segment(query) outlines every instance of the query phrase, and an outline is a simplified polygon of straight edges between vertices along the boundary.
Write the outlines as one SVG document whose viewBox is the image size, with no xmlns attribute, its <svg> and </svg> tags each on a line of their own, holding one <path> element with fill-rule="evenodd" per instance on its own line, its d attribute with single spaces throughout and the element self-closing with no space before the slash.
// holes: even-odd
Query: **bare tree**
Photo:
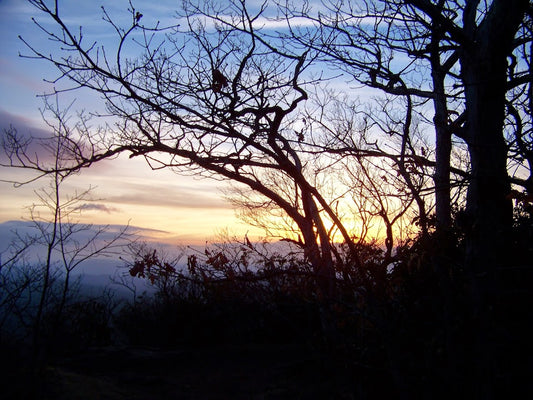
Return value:
<svg viewBox="0 0 533 400">
<path fill-rule="evenodd" d="M 15 232 L 15 238 L 4 254 L 8 256 L 0 267 L 0 272 L 7 291 L 0 304 L 5 318 L 12 314 L 24 327 L 31 328 L 31 339 L 34 362 L 38 361 L 45 349 L 43 335 L 45 321 L 48 317 L 47 335 L 53 337 L 62 320 L 65 308 L 75 294 L 73 278 L 73 272 L 83 263 L 92 258 L 117 256 L 117 252 L 132 240 L 127 225 L 111 235 L 109 226 L 95 227 L 89 224 L 80 224 L 75 220 L 90 199 L 91 188 L 66 196 L 63 188 L 65 180 L 76 173 L 78 169 L 65 167 L 63 158 L 72 140 L 74 130 L 68 124 L 69 109 L 61 110 L 59 106 L 46 102 L 41 115 L 52 132 L 49 138 L 29 138 L 21 135 L 13 128 L 5 132 L 2 147 L 9 166 L 41 171 L 48 169 L 53 172 L 46 174 L 50 185 L 35 191 L 37 202 L 28 207 L 31 232 L 24 234 Z M 31 149 L 40 148 L 38 157 Z M 16 186 L 26 183 L 13 181 Z"/>
<path fill-rule="evenodd" d="M 450 174 L 456 173 L 451 165 L 452 135 L 466 142 L 470 157 L 470 171 L 456 171 L 470 180 L 467 209 L 473 230 L 469 238 L 469 263 L 479 268 L 503 254 L 499 246 L 496 232 L 509 231 L 511 223 L 511 204 L 508 198 L 511 182 L 527 188 L 527 180 L 517 176 L 509 177 L 504 129 L 506 107 L 505 94 L 511 88 L 520 87 L 523 92 L 530 82 L 525 44 L 531 42 L 529 30 L 528 2 L 519 0 L 510 3 L 469 1 L 464 4 L 454 1 L 365 1 L 355 4 L 349 3 L 323 2 L 323 10 L 318 12 L 307 3 L 297 8 L 282 7 L 289 23 L 297 18 L 306 18 L 315 24 L 312 28 L 298 29 L 296 24 L 287 37 L 288 41 L 312 49 L 321 54 L 321 58 L 332 63 L 359 83 L 390 95 L 401 96 L 407 99 L 406 106 L 433 104 L 434 121 L 428 120 L 435 130 L 435 163 L 434 178 L 437 226 L 449 229 L 451 218 Z M 527 140 L 522 147 L 522 155 L 531 142 Z M 527 115 L 527 108 L 522 108 L 520 115 Z M 509 56 L 511 60 L 511 70 L 506 62 Z M 486 118 L 489 109 L 491 118 Z"/>
<path fill-rule="evenodd" d="M 36 167 L 43 173 L 72 171 L 123 152 L 130 153 L 130 157 L 143 156 L 153 168 L 171 168 L 179 172 L 191 173 L 236 182 L 258 193 L 284 212 L 298 228 L 307 259 L 315 268 L 322 297 L 330 297 L 333 291 L 335 250 L 324 222 L 324 216 L 331 220 L 347 243 L 351 243 L 350 235 L 313 182 L 312 166 L 304 153 L 298 152 L 299 138 L 292 126 L 300 106 L 308 97 L 306 87 L 316 81 L 303 75 L 313 59 L 307 51 L 283 52 L 262 38 L 257 21 L 264 17 L 265 6 L 259 7 L 252 15 L 243 2 L 234 2 L 221 6 L 208 3 L 201 9 L 185 2 L 180 26 L 165 27 L 144 25 L 135 17 L 138 11 L 130 8 L 131 25 L 119 27 L 104 10 L 104 19 L 114 30 L 118 38 L 115 52 L 93 44 L 85 44 L 83 33 L 76 33 L 61 18 L 57 4 L 50 5 L 45 1 L 30 1 L 34 6 L 57 23 L 53 29 L 37 23 L 44 33 L 59 45 L 55 51 L 46 54 L 25 41 L 33 56 L 55 64 L 60 72 L 57 84 L 67 80 L 66 90 L 83 87 L 98 92 L 106 103 L 107 112 L 120 120 L 96 132 L 88 130 L 81 132 L 79 138 L 70 142 L 65 164 L 57 168 Z M 273 178 L 290 182 L 294 195 L 288 198 L 282 188 L 271 184 Z M 137 57 L 128 58 L 124 52 L 132 37 Z M 62 51 L 68 51 L 69 57 L 63 56 Z M 25 165 L 27 160 L 17 160 Z"/>
<path fill-rule="evenodd" d="M 416 109 L 418 115 L 429 114 L 434 118 L 426 118 L 426 124 L 435 131 L 434 161 L 414 150 L 408 154 L 429 167 L 434 167 L 433 174 L 437 228 L 443 238 L 451 225 L 451 213 L 453 205 L 452 176 L 467 182 L 468 190 L 463 226 L 465 230 L 466 248 L 465 264 L 470 274 L 473 317 L 479 322 L 478 354 L 487 361 L 478 372 L 485 375 L 490 368 L 487 357 L 490 347 L 487 331 L 490 309 L 496 300 L 498 270 L 513 263 L 510 245 L 512 222 L 512 198 L 526 200 L 527 194 L 513 191 L 511 184 L 530 192 L 531 174 L 530 118 L 531 56 L 531 4 L 528 0 L 504 1 L 403 0 L 377 1 L 368 0 L 359 2 L 323 1 L 317 9 L 308 2 L 298 5 L 282 3 L 280 8 L 292 29 L 284 36 L 287 48 L 302 47 L 315 50 L 318 60 L 325 61 L 363 87 L 373 89 L 384 96 L 396 96 L 405 102 L 396 101 L 383 110 L 391 122 L 397 107 Z M 469 160 L 466 170 L 452 163 L 456 141 L 466 143 Z M 414 131 L 406 129 L 401 137 L 408 147 Z M 297 23 L 303 18 L 313 23 L 302 28 Z M 443 241 L 444 256 L 450 247 Z M 363 153 L 355 145 L 351 153 Z M 481 390 L 489 397 L 489 385 Z"/>
</svg>

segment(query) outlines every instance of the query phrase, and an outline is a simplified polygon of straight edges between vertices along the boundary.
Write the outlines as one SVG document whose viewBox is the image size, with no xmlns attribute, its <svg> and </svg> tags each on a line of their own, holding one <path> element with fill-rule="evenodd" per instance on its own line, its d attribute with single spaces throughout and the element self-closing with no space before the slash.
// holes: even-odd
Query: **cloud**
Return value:
<svg viewBox="0 0 533 400">
<path fill-rule="evenodd" d="M 27 153 L 30 155 L 39 154 L 40 161 L 51 161 L 52 159 L 48 153 L 42 151 L 40 140 L 50 138 L 51 134 L 48 130 L 38 127 L 33 120 L 19 114 L 10 113 L 0 108 L 0 142 L 3 142 L 7 137 L 7 133 L 13 129 L 22 141 L 29 139 L 30 137 L 36 139 L 30 143 L 27 149 Z M 8 162 L 7 157 L 3 151 L 0 151 L 0 162 Z"/>
<path fill-rule="evenodd" d="M 45 82 L 42 77 L 47 74 L 55 73 L 55 70 L 50 67 L 40 69 L 40 74 L 35 75 L 35 67 L 36 63 L 32 60 L 24 59 L 15 59 L 13 54 L 0 56 L 0 81 L 4 90 L 9 91 L 11 100 L 20 98 L 21 94 L 34 97 L 33 96 L 38 93 L 50 92 L 53 87 L 50 83 Z M 18 44 L 12 44 L 12 47 L 16 47 L 20 52 L 27 53 L 27 51 Z M 38 104 L 40 101 L 32 97 L 32 102 Z M 16 51 L 13 48 L 12 52 Z"/>
<path fill-rule="evenodd" d="M 131 229 L 138 235 L 147 236 L 162 235 L 166 235 L 170 234 L 170 232 L 165 230 L 150 228 L 135 226 L 130 226 Z M 124 225 L 117 225 L 117 227 L 121 227 Z"/>
<path fill-rule="evenodd" d="M 233 207 L 223 200 L 220 195 L 216 193 L 217 188 L 204 185 L 198 188 L 193 188 L 189 186 L 181 186 L 173 185 L 165 187 L 163 181 L 156 181 L 153 185 L 138 183 L 122 183 L 121 186 L 123 193 L 119 195 L 105 196 L 107 202 L 122 204 L 144 205 L 161 206 L 175 208 L 210 209 L 228 209 Z"/>
<path fill-rule="evenodd" d="M 84 211 L 101 211 L 110 214 L 116 212 L 120 212 L 120 209 L 119 209 L 115 207 L 109 207 L 104 204 L 96 203 L 86 203 L 76 208 L 77 210 Z"/>
<path fill-rule="evenodd" d="M 50 137 L 50 134 L 48 130 L 38 127 L 35 120 L 24 116 L 20 114 L 14 114 L 6 111 L 0 108 L 0 128 L 3 132 L 11 127 L 15 128 L 19 133 L 26 135 L 30 135 L 35 137 L 42 138 Z"/>
<path fill-rule="evenodd" d="M 289 25 L 286 19 L 272 18 L 267 18 L 261 16 L 255 20 L 253 25 L 255 29 L 287 29 Z M 309 18 L 295 17 L 290 19 L 290 26 L 293 28 L 300 27 L 298 28 L 311 27 L 316 27 L 317 23 Z"/>
<path fill-rule="evenodd" d="M 161 239 L 161 244 L 166 244 L 165 240 L 169 237 L 174 237 L 172 233 L 164 230 L 154 229 L 128 225 L 112 224 L 108 225 L 100 224 L 92 224 L 77 232 L 69 240 L 70 245 L 75 241 L 79 243 L 86 243 L 93 240 L 95 246 L 103 246 L 124 232 L 126 233 L 119 242 L 119 244 L 125 246 L 129 243 L 131 239 L 139 239 L 143 241 L 148 241 L 156 243 Z M 9 246 L 12 241 L 20 243 L 20 238 L 31 236 L 40 235 L 40 231 L 37 229 L 34 221 L 13 220 L 0 223 L 0 237 L 4 243 L 0 243 L 0 259 L 3 252 L 5 260 Z M 38 254 L 38 252 L 43 250 L 42 247 L 37 246 L 33 253 Z M 51 229 L 51 224 L 48 228 Z"/>
</svg>

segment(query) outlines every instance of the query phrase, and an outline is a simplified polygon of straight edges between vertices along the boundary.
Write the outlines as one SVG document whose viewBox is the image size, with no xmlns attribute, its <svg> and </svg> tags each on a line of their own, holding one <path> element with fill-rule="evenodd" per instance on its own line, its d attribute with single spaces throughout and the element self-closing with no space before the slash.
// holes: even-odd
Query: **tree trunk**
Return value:
<svg viewBox="0 0 533 400">
<path fill-rule="evenodd" d="M 430 57 L 434 96 L 433 101 L 435 112 L 434 120 L 436 137 L 435 170 L 433 178 L 435 186 L 436 229 L 439 236 L 447 236 L 451 226 L 450 165 L 450 156 L 452 147 L 451 134 L 448 124 L 448 116 L 447 97 L 445 87 L 445 82 L 447 71 L 442 64 L 440 53 L 440 43 L 443 37 L 443 33 L 438 23 L 433 22 L 432 27 L 432 35 Z"/>
<path fill-rule="evenodd" d="M 331 244 L 319 212 L 311 193 L 301 186 L 302 202 L 306 217 L 305 221 L 310 223 L 308 225 L 299 227 L 303 234 L 307 254 L 312 265 L 316 281 L 317 287 L 318 308 L 323 334 L 323 338 L 326 345 L 332 345 L 338 341 L 338 331 L 333 307 L 335 303 L 336 286 L 335 275 L 335 268 L 333 262 Z"/>
<path fill-rule="evenodd" d="M 461 48 L 461 73 L 465 89 L 465 101 L 467 121 L 465 135 L 469 150 L 471 165 L 471 180 L 469 186 L 467 200 L 467 214 L 469 218 L 469 231 L 467 235 L 467 262 L 476 274 L 482 274 L 498 265 L 505 264 L 508 251 L 507 242 L 512 225 L 512 203 L 508 196 L 511 190 L 507 172 L 507 150 L 503 132 L 505 113 L 505 99 L 507 76 L 507 57 L 512 50 L 512 42 L 528 4 L 528 0 L 495 0 L 482 22 L 476 26 L 474 9 L 469 10 L 469 14 L 464 17 L 464 31 L 468 38 Z"/>
<path fill-rule="evenodd" d="M 507 57 L 512 48 L 512 42 L 527 6 L 528 0 L 495 0 L 481 23 L 476 25 L 476 12 L 477 2 L 468 2 L 465 10 L 463 30 L 467 38 L 461 48 L 461 73 L 465 90 L 466 123 L 465 136 L 468 145 L 471 167 L 471 178 L 468 189 L 467 206 L 468 230 L 466 234 L 466 267 L 471 274 L 472 304 L 471 313 L 475 342 L 471 366 L 476 398 L 493 399 L 494 371 L 496 361 L 492 330 L 493 320 L 492 313 L 498 293 L 496 275 L 497 270 L 509 264 L 512 253 L 509 245 L 512 226 L 512 204 L 508 196 L 511 190 L 507 170 L 507 149 L 504 137 L 505 100 L 507 76 Z"/>
<path fill-rule="evenodd" d="M 307 218 L 308 226 L 300 228 L 304 237 L 304 240 L 308 255 L 312 265 L 317 282 L 319 298 L 323 301 L 328 302 L 334 298 L 335 294 L 335 272 L 330 244 L 318 210 L 311 194 L 302 189 L 302 196 L 303 206 Z M 317 232 L 313 229 L 313 225 Z"/>
<path fill-rule="evenodd" d="M 511 190 L 507 172 L 507 150 L 503 135 L 504 109 L 505 96 L 502 87 L 505 83 L 505 68 L 501 71 L 488 60 L 484 62 L 481 58 L 478 62 L 470 62 L 468 67 L 464 68 L 467 118 L 467 139 L 471 165 L 471 179 L 468 190 L 467 201 L 467 213 L 469 220 L 469 231 L 467 235 L 467 258 L 469 266 L 477 273 L 485 272 L 489 266 L 501 265 L 505 260 L 505 254 L 508 249 L 506 240 L 509 236 L 512 222 L 512 203 L 508 196 Z"/>
<path fill-rule="evenodd" d="M 434 175 L 435 193 L 436 221 L 436 227 L 439 234 L 448 232 L 451 227 L 451 205 L 450 182 L 450 166 L 451 142 L 451 135 L 446 127 L 436 127 L 436 162 Z"/>
<path fill-rule="evenodd" d="M 480 61 L 471 62 L 464 69 L 467 116 L 467 137 L 471 166 L 471 179 L 469 183 L 466 208 L 468 221 L 466 237 L 466 256 L 465 263 L 471 277 L 472 320 L 474 325 L 476 341 L 473 357 L 474 375 L 472 380 L 476 382 L 479 398 L 491 398 L 493 380 L 494 346 L 490 338 L 491 314 L 496 296 L 496 271 L 504 265 L 509 254 L 508 240 L 512 222 L 512 203 L 506 196 L 510 193 L 506 164 L 507 160 L 507 153 L 503 135 L 504 107 L 504 96 L 500 88 L 501 71 L 497 71 L 493 63 Z M 503 76 L 505 83 L 505 72 Z"/>
</svg>

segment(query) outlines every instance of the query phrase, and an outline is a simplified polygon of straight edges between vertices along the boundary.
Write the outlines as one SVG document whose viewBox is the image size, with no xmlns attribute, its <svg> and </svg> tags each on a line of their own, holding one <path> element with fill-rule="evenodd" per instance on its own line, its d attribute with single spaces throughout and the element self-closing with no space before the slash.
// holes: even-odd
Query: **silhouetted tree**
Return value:
<svg viewBox="0 0 533 400">
<path fill-rule="evenodd" d="M 528 0 L 482 2 L 469 0 L 463 4 L 455 1 L 404 0 L 370 1 L 351 3 L 322 2 L 324 9 L 316 11 L 307 1 L 298 7 L 281 7 L 289 23 L 298 18 L 306 18 L 314 23 L 313 27 L 298 28 L 297 22 L 286 37 L 288 43 L 313 49 L 319 54 L 318 58 L 327 61 L 348 74 L 360 84 L 406 100 L 405 107 L 418 107 L 420 114 L 427 113 L 428 100 L 433 104 L 433 120 L 427 119 L 435 130 L 435 147 L 434 176 L 437 226 L 445 230 L 451 227 L 450 173 L 456 173 L 469 180 L 469 200 L 467 206 L 472 234 L 468 236 L 468 262 L 475 269 L 494 263 L 503 252 L 504 244 L 497 238 L 509 231 L 511 224 L 511 203 L 508 198 L 511 182 L 529 190 L 530 177 L 523 179 L 524 172 L 531 174 L 528 155 L 531 151 L 531 141 L 525 138 L 521 125 L 522 120 L 528 125 L 529 107 L 522 102 L 506 102 L 506 94 L 511 97 L 518 92 L 524 95 L 531 83 L 529 71 L 530 17 L 530 6 Z M 450 158 L 453 145 L 453 136 L 467 144 L 470 160 L 469 170 L 455 170 Z M 507 149 L 512 142 L 521 155 L 512 159 L 521 166 L 521 172 L 508 171 Z M 521 110 L 509 113 L 509 125 L 504 129 L 505 116 L 512 103 Z M 388 113 L 402 104 L 397 100 L 387 109 Z M 426 162 L 424 154 L 418 153 L 420 162 Z M 405 135 L 413 135 L 408 129 Z"/>
<path fill-rule="evenodd" d="M 101 95 L 110 114 L 119 118 L 120 124 L 97 132 L 86 130 L 80 133 L 80 139 L 69 143 L 70 154 L 65 154 L 66 162 L 59 169 L 66 171 L 88 166 L 97 161 L 125 152 L 132 157 L 143 156 L 153 168 L 171 167 L 175 170 L 233 181 L 252 189 L 284 211 L 298 228 L 307 259 L 314 267 L 322 297 L 331 297 L 334 290 L 333 245 L 324 221 L 325 215 L 334 224 L 346 242 L 351 245 L 351 236 L 339 220 L 332 206 L 319 190 L 313 180 L 313 166 L 305 154 L 298 151 L 298 137 L 292 128 L 294 114 L 308 97 L 305 87 L 314 81 L 303 75 L 312 59 L 307 51 L 285 52 L 277 49 L 258 35 L 257 21 L 266 10 L 262 6 L 253 14 L 240 2 L 223 5 L 210 5 L 201 13 L 190 4 L 185 4 L 181 18 L 185 27 L 146 27 L 136 21 L 132 11 L 132 25 L 122 28 L 114 23 L 104 9 L 104 18 L 117 32 L 116 56 L 112 59 L 107 49 L 87 45 L 61 18 L 57 4 L 50 5 L 45 1 L 30 1 L 33 5 L 57 23 L 50 30 L 43 25 L 38 26 L 60 46 L 51 53 L 44 53 L 25 42 L 35 57 L 50 61 L 63 71 L 61 79 L 75 86 L 91 89 Z M 143 41 L 135 41 L 137 54 L 133 60 L 124 55 L 126 43 L 134 33 L 144 36 Z M 284 181 L 294 189 L 291 196 L 272 183 L 272 179 Z M 62 57 L 62 49 L 69 51 L 72 56 Z M 54 170 L 39 166 L 44 174 Z M 209 27 L 202 13 L 215 27 Z M 156 36 L 157 32 L 167 33 L 166 37 Z"/>
<path fill-rule="evenodd" d="M 82 211 L 84 206 L 90 200 L 90 189 L 69 195 L 64 193 L 64 181 L 79 170 L 72 168 L 64 168 L 63 157 L 72 139 L 74 129 L 68 125 L 68 109 L 61 110 L 58 105 L 46 102 L 41 115 L 52 133 L 48 138 L 33 138 L 20 134 L 13 128 L 5 131 L 2 140 L 3 157 L 7 158 L 7 165 L 37 170 L 48 169 L 52 172 L 46 176 L 50 181 L 48 186 L 35 191 L 37 202 L 28 207 L 31 231 L 27 233 L 14 232 L 15 237 L 3 254 L 0 269 L 3 291 L 0 301 L 0 328 L 12 331 L 13 336 L 29 334 L 33 362 L 38 363 L 46 356 L 47 346 L 54 340 L 63 321 L 65 311 L 73 302 L 77 291 L 73 281 L 73 272 L 84 262 L 98 256 L 108 257 L 115 255 L 132 240 L 127 226 L 110 235 L 110 226 L 93 227 L 89 224 L 80 224 L 75 219 Z M 39 147 L 39 158 L 31 151 Z M 25 182 L 12 181 L 16 186 Z"/>
<path fill-rule="evenodd" d="M 477 348 L 484 373 L 489 369 L 487 355 L 491 346 L 488 342 L 488 315 L 495 302 L 498 284 L 496 277 L 501 269 L 516 262 L 509 252 L 512 224 L 512 185 L 518 185 L 531 194 L 531 137 L 524 132 L 530 132 L 531 96 L 531 4 L 528 0 L 505 1 L 399 0 L 377 1 L 368 0 L 359 2 L 322 2 L 318 9 L 308 2 L 280 6 L 292 29 L 285 36 L 287 46 L 311 48 L 318 54 L 316 59 L 328 62 L 360 84 L 387 95 L 405 99 L 405 105 L 396 100 L 384 111 L 393 114 L 396 107 L 416 107 L 420 116 L 429 112 L 434 117 L 425 119 L 435 130 L 434 163 L 421 153 L 419 163 L 435 165 L 433 173 L 437 231 L 444 239 L 452 227 L 452 193 L 451 174 L 467 181 L 468 187 L 465 212 L 462 216 L 466 247 L 465 265 L 471 276 L 472 317 L 479 322 Z M 469 157 L 467 169 L 457 168 L 451 159 L 456 141 L 465 142 Z M 452 249 L 442 240 L 442 260 Z M 312 22 L 312 26 L 299 24 L 302 18 Z M 404 133 L 404 140 L 414 132 L 407 129 Z M 481 390 L 489 397 L 489 384 Z M 356 146 L 352 153 L 361 152 Z"/>
</svg>

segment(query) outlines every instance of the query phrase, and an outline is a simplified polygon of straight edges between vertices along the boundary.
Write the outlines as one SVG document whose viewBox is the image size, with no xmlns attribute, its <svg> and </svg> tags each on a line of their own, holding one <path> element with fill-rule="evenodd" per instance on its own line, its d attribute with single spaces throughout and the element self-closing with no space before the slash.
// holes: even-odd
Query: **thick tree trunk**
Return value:
<svg viewBox="0 0 533 400">
<path fill-rule="evenodd" d="M 467 213 L 470 219 L 469 224 L 470 229 L 467 235 L 467 263 L 477 275 L 487 273 L 489 269 L 505 263 L 508 250 L 507 243 L 512 224 L 512 203 L 508 196 L 510 192 L 510 185 L 507 172 L 507 150 L 503 132 L 505 113 L 505 100 L 507 76 L 507 57 L 512 50 L 512 42 L 528 4 L 528 0 L 495 0 L 481 23 L 476 26 L 475 9 L 476 2 L 467 3 L 464 18 L 464 31 L 466 38 L 461 48 L 461 73 L 465 90 L 465 101 L 467 121 L 465 134 L 471 160 L 471 180 L 469 185 L 467 201 Z"/>
<path fill-rule="evenodd" d="M 472 358 L 472 382 L 476 382 L 474 388 L 476 397 L 488 399 L 492 398 L 494 379 L 494 344 L 491 339 L 492 313 L 497 296 L 496 273 L 506 262 L 510 256 L 508 240 L 512 225 L 512 203 L 506 196 L 511 192 L 507 171 L 507 150 L 503 135 L 504 109 L 504 93 L 502 87 L 505 82 L 505 71 L 502 67 L 480 57 L 477 59 L 471 58 L 468 63 L 463 64 L 463 74 L 465 86 L 467 121 L 467 137 L 471 166 L 471 178 L 468 189 L 466 210 L 468 219 L 466 238 L 466 253 L 465 266 L 471 275 L 472 314 L 475 342 Z"/>
<path fill-rule="evenodd" d="M 471 380 L 477 382 L 478 398 L 491 398 L 493 381 L 494 345 L 490 339 L 491 313 L 497 296 L 496 273 L 506 262 L 510 256 L 508 239 L 512 223 L 512 203 L 506 196 L 511 192 L 506 168 L 507 156 L 506 147 L 503 136 L 503 122 L 504 98 L 500 90 L 496 71 L 491 71 L 491 66 L 479 63 L 465 68 L 465 75 L 468 134 L 467 138 L 471 164 L 471 179 L 468 190 L 467 201 L 468 230 L 466 236 L 466 256 L 465 263 L 471 277 L 472 301 L 472 319 L 475 329 L 475 346 L 473 355 L 474 375 Z"/>
<path fill-rule="evenodd" d="M 505 66 L 497 66 L 489 60 L 484 60 L 481 56 L 479 60 L 471 60 L 463 69 L 466 89 L 467 139 L 471 164 L 471 179 L 468 190 L 467 203 L 467 214 L 469 218 L 469 230 L 467 234 L 467 260 L 470 267 L 477 273 L 487 272 L 487 269 L 503 263 L 508 249 L 507 242 L 512 223 L 512 203 L 508 196 L 511 190 L 507 172 L 507 150 L 503 135 L 505 95 L 503 89 L 505 82 Z"/>
<path fill-rule="evenodd" d="M 496 272 L 511 262 L 510 237 L 512 226 L 512 204 L 508 196 L 511 190 L 507 170 L 507 149 L 504 137 L 505 100 L 507 76 L 507 57 L 511 50 L 513 40 L 528 2 L 527 0 L 495 0 L 481 23 L 476 25 L 476 1 L 467 3 L 464 18 L 464 32 L 468 37 L 461 49 L 461 73 L 465 90 L 466 121 L 465 134 L 470 156 L 471 174 L 467 198 L 468 230 L 466 234 L 466 267 L 471 273 L 472 303 L 471 315 L 474 331 L 474 344 L 471 367 L 473 375 L 471 379 L 475 383 L 473 396 L 486 399 L 494 398 L 496 351 L 492 333 L 493 325 L 492 311 L 498 298 Z"/>
</svg>

